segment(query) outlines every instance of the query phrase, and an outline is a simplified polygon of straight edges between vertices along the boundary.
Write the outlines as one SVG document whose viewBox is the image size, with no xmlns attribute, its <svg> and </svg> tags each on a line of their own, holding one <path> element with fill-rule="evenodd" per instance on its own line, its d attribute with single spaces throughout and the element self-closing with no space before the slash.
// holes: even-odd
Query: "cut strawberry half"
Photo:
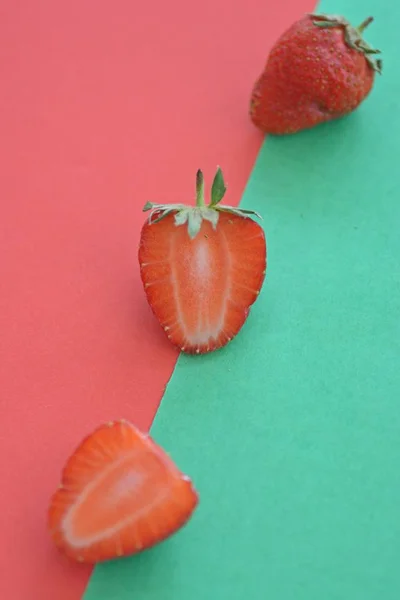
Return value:
<svg viewBox="0 0 400 600">
<path fill-rule="evenodd" d="M 181 473 L 162 449 L 155 444 L 150 437 L 140 432 L 131 424 L 125 421 L 117 421 L 101 426 L 84 440 L 66 463 L 59 488 L 52 497 L 48 514 L 48 523 L 52 538 L 58 548 L 71 558 L 80 562 L 95 563 L 140 552 L 160 542 L 174 533 L 188 521 L 198 503 L 198 496 L 189 478 Z"/>
<path fill-rule="evenodd" d="M 196 187 L 197 197 L 196 206 L 148 204 L 143 209 L 151 212 L 142 229 L 139 250 L 140 272 L 146 296 L 154 314 L 172 343 L 182 351 L 190 354 L 210 352 L 224 346 L 236 336 L 246 320 L 251 306 L 257 298 L 264 282 L 266 267 L 266 244 L 264 232 L 260 225 L 250 217 L 259 216 L 255 212 L 219 204 L 226 190 L 221 170 L 217 170 L 211 193 L 211 201 L 207 207 L 204 202 L 204 184 L 202 172 L 198 170 Z"/>
</svg>

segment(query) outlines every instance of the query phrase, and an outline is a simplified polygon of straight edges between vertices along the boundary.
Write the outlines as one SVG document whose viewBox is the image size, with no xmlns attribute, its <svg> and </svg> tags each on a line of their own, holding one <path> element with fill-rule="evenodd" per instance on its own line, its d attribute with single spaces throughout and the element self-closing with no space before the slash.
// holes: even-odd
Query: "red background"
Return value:
<svg viewBox="0 0 400 600">
<path fill-rule="evenodd" d="M 0 3 L 0 172 L 1 194 L 0 244 L 0 443 L 1 497 L 0 592 L 8 600 L 76 600 L 83 592 L 90 570 L 66 562 L 55 552 L 48 539 L 45 520 L 47 504 L 65 458 L 84 435 L 105 420 L 124 416 L 143 428 L 149 427 L 177 358 L 146 306 L 139 278 L 137 259 L 138 236 L 144 217 L 140 209 L 147 200 L 163 202 L 192 202 L 197 168 L 203 168 L 209 185 L 218 164 L 222 167 L 228 184 L 227 203 L 238 204 L 263 138 L 248 119 L 249 93 L 271 46 L 282 30 L 314 4 L 309 0 L 283 0 L 278 4 L 262 0 L 206 0 L 201 4 L 180 0 L 117 1 L 73 0 L 64 3 L 51 0 L 16 0 Z"/>
</svg>

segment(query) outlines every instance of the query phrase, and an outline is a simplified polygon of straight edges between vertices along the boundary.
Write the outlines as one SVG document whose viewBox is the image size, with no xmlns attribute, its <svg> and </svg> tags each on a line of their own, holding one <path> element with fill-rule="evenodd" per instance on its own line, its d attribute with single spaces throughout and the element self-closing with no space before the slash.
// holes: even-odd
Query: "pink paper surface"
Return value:
<svg viewBox="0 0 400 600">
<path fill-rule="evenodd" d="M 229 187 L 227 203 L 238 203 L 263 138 L 248 120 L 249 93 L 274 39 L 291 21 L 312 8 L 312 1 L 285 0 L 277 6 L 261 0 L 233 4 L 227 0 L 205 0 L 201 5 L 180 0 L 146 2 L 75 0 L 65 3 L 42 0 L 17 0 L 0 4 L 0 179 L 1 189 L 0 250 L 0 468 L 2 487 L 0 498 L 0 593 L 6 600 L 76 600 L 83 591 L 91 570 L 64 561 L 51 545 L 46 530 L 46 508 L 66 457 L 82 438 L 102 421 L 124 416 L 143 428 L 149 428 L 178 354 L 168 343 L 144 301 L 137 263 L 137 247 L 143 216 L 141 209 L 145 201 L 192 202 L 196 169 L 202 168 L 210 184 L 217 164 L 222 167 Z"/>
</svg>

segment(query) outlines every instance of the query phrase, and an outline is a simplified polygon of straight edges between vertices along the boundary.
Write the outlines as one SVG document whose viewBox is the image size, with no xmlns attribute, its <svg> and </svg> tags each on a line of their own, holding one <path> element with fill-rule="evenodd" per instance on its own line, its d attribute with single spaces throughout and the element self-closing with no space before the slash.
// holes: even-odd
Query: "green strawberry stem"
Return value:
<svg viewBox="0 0 400 600">
<path fill-rule="evenodd" d="M 355 29 L 361 34 L 373 21 L 375 19 L 371 16 L 367 18 Z"/>
<path fill-rule="evenodd" d="M 196 178 L 196 206 L 200 208 L 205 206 L 204 197 L 204 177 L 202 172 L 200 169 L 197 171 Z"/>
</svg>

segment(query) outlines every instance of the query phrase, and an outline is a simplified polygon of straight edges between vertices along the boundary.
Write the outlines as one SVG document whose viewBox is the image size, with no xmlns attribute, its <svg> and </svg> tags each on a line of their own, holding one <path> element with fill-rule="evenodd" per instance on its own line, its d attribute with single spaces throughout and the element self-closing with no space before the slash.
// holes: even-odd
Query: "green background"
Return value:
<svg viewBox="0 0 400 600">
<path fill-rule="evenodd" d="M 269 265 L 264 289 L 241 333 L 226 349 L 204 357 L 180 357 L 153 426 L 152 435 L 192 477 L 201 496 L 200 507 L 186 528 L 168 541 L 141 555 L 96 567 L 84 600 L 263 600 L 397 600 L 400 596 L 400 266 L 400 196 L 399 192 L 400 150 L 400 75 L 397 56 L 400 4 L 385 2 L 331 0 L 320 5 L 319 12 L 343 13 L 356 25 L 371 13 L 376 20 L 367 31 L 366 40 L 384 49 L 384 71 L 367 101 L 350 117 L 291 137 L 266 139 L 245 192 L 241 206 L 262 212 L 267 237 Z"/>
</svg>

